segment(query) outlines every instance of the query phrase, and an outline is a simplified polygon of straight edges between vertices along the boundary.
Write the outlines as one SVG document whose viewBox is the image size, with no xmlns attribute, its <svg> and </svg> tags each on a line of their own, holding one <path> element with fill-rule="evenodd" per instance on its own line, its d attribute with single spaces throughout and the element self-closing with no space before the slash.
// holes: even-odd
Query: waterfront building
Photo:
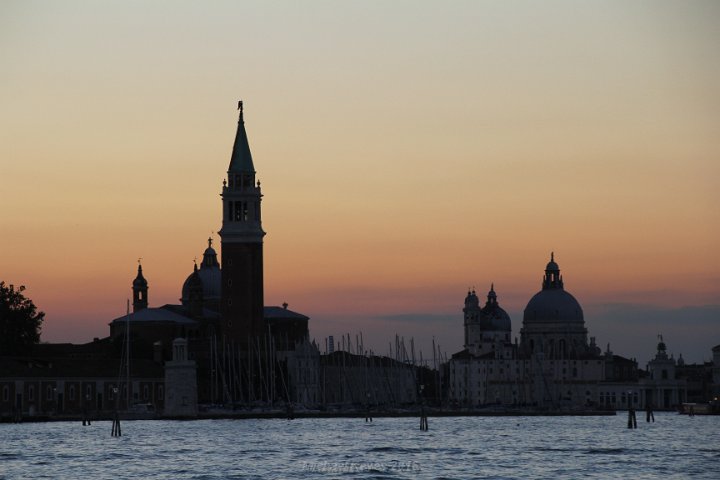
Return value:
<svg viewBox="0 0 720 480">
<path fill-rule="evenodd" d="M 691 369 L 668 355 L 663 341 L 658 346 L 658 352 L 645 371 L 638 369 L 637 361 L 613 354 L 608 345 L 604 353 L 588 334 L 581 305 L 566 289 L 553 253 L 546 267 L 539 292 L 527 302 L 518 339 L 512 340 L 512 320 L 500 304 L 492 283 L 483 305 L 474 289 L 468 292 L 463 307 L 464 348 L 440 368 L 442 376 L 413 365 L 411 360 L 400 356 L 396 341 L 396 359 L 368 354 L 361 348 L 336 350 L 331 336 L 324 356 L 309 335 L 309 317 L 283 306 L 264 305 L 262 198 L 244 122 L 242 102 L 227 174 L 222 186 L 221 260 L 210 237 L 199 265 L 195 264 L 180 287 L 180 303 L 152 307 L 149 298 L 150 284 L 140 263 L 132 283 L 132 310 L 109 322 L 109 336 L 84 345 L 38 345 L 24 357 L 0 357 L 0 416 L 47 414 L 109 413 L 132 408 L 133 404 L 150 404 L 172 416 L 194 416 L 204 404 L 273 406 L 292 403 L 315 407 L 331 404 L 342 405 L 402 406 L 432 399 L 446 398 L 452 407 L 475 408 L 492 404 L 536 406 L 544 408 L 575 408 L 599 405 L 608 409 L 653 406 L 668 409 L 684 401 Z M 714 386 L 720 385 L 720 345 L 714 349 Z"/>
<path fill-rule="evenodd" d="M 686 401 L 686 379 L 677 377 L 677 363 L 673 356 L 668 356 L 666 345 L 660 335 L 656 356 L 648 362 L 647 369 L 648 375 L 640 380 L 639 384 L 641 393 L 641 402 L 644 406 L 648 404 L 659 409 L 671 409 Z"/>
<path fill-rule="evenodd" d="M 582 308 L 574 296 L 565 290 L 560 269 L 552 253 L 543 277 L 541 290 L 530 299 L 524 311 L 519 343 L 511 343 L 511 318 L 499 305 L 494 285 L 490 288 L 485 306 L 481 308 L 475 290 L 468 292 L 463 310 L 465 348 L 453 355 L 448 365 L 448 400 L 458 407 L 475 408 L 493 404 L 537 406 L 543 408 L 582 408 L 596 406 L 611 408 L 642 408 L 648 403 L 658 403 L 659 408 L 671 408 L 684 400 L 685 382 L 677 379 L 671 365 L 675 361 L 659 355 L 650 365 L 650 379 L 642 379 L 635 360 L 613 354 L 609 345 L 603 354 L 592 336 L 589 341 Z M 659 383 L 655 378 L 658 374 L 664 378 Z"/>
</svg>

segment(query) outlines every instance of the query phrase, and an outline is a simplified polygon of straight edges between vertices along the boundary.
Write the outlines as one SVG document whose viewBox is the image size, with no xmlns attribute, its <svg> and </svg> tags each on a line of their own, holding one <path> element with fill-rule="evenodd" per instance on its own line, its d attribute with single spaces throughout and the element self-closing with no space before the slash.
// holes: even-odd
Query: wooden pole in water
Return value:
<svg viewBox="0 0 720 480">
<path fill-rule="evenodd" d="M 423 395 L 424 385 L 420 385 L 420 398 L 421 407 L 420 430 L 423 431 L 428 431 L 429 427 L 428 426 L 428 421 L 424 403 L 423 399 Z"/>
<path fill-rule="evenodd" d="M 651 403 L 647 401 L 646 406 L 646 422 L 654 422 L 654 416 Z"/>
<path fill-rule="evenodd" d="M 629 407 L 628 412 L 628 429 L 636 429 L 637 427 L 636 413 L 633 407 Z"/>
<path fill-rule="evenodd" d="M 121 427 L 118 413 L 116 410 L 115 415 L 112 424 L 112 429 L 111 436 L 116 436 L 118 437 L 122 435 L 121 432 Z"/>
</svg>

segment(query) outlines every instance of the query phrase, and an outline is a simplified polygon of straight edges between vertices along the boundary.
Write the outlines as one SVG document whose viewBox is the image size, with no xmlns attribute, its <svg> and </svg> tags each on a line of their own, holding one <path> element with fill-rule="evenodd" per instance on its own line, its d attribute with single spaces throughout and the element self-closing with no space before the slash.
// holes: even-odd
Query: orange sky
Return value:
<svg viewBox="0 0 720 480">
<path fill-rule="evenodd" d="M 182 284 L 210 234 L 220 228 L 220 186 L 229 161 L 236 121 L 235 101 L 245 99 L 247 128 L 264 198 L 266 304 L 283 303 L 311 317 L 311 334 L 317 338 L 362 330 L 380 350 L 396 332 L 428 344 L 433 335 L 452 353 L 462 346 L 462 300 L 469 285 L 483 292 L 495 281 L 500 302 L 512 315 L 514 336 L 520 330 L 522 309 L 538 288 L 551 249 L 555 251 L 568 288 L 585 308 L 587 327 L 600 343 L 613 342 L 616 352 L 645 360 L 654 348 L 656 334 L 675 335 L 687 358 L 701 360 L 720 339 L 717 321 L 720 310 L 720 59 L 720 5 L 714 2 L 398 2 L 220 3 L 209 6 L 179 2 L 60 3 L 11 1 L 0 4 L 0 96 L 1 280 L 28 286 L 27 294 L 47 313 L 43 340 L 80 342 L 108 334 L 107 322 L 123 313 L 138 257 L 142 257 L 153 306 L 177 302 Z M 608 304 L 642 306 L 640 338 L 629 338 Z M 673 308 L 710 308 L 691 324 Z M 645 324 L 642 316 L 668 318 L 667 324 Z"/>
</svg>

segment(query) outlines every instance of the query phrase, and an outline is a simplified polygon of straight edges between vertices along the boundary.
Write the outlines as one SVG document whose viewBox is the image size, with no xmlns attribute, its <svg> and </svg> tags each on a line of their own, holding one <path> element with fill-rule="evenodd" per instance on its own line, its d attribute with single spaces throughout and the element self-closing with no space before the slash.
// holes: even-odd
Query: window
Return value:
<svg viewBox="0 0 720 480">
<path fill-rule="evenodd" d="M 147 385 L 146 384 L 143 388 L 143 398 L 144 400 L 148 400 L 149 396 L 149 389 Z"/>
<path fill-rule="evenodd" d="M 48 386 L 46 390 L 46 399 L 50 401 L 53 400 L 53 388 L 52 386 Z"/>
<path fill-rule="evenodd" d="M 9 401 L 9 388 L 8 386 L 4 386 L 3 388 L 2 395 L 2 400 L 5 402 Z"/>
<path fill-rule="evenodd" d="M 91 385 L 87 385 L 86 388 L 86 399 L 88 399 L 89 400 L 92 394 L 92 389 Z"/>
<path fill-rule="evenodd" d="M 164 398 L 164 386 L 162 385 L 161 384 L 158 388 L 158 398 L 161 400 L 165 399 Z"/>
<path fill-rule="evenodd" d="M 69 400 L 74 401 L 75 399 L 75 389 L 74 385 L 72 385 L 69 387 L 68 394 Z"/>
<path fill-rule="evenodd" d="M 28 400 L 30 401 L 34 401 L 34 386 L 30 385 L 28 389 Z"/>
<path fill-rule="evenodd" d="M 663 369 L 661 373 L 661 377 L 663 380 L 668 379 L 668 371 L 664 369 Z"/>
</svg>

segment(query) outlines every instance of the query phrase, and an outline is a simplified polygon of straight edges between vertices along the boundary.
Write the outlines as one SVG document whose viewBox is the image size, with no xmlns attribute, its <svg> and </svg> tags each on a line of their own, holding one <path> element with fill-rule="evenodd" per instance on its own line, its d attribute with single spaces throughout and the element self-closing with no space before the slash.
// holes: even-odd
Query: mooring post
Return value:
<svg viewBox="0 0 720 480">
<path fill-rule="evenodd" d="M 425 386 L 421 384 L 419 387 L 420 393 L 421 416 L 420 421 L 420 431 L 428 431 L 428 423 L 427 416 L 425 410 L 423 391 Z"/>
<path fill-rule="evenodd" d="M 113 419 L 111 436 L 116 436 L 118 437 L 122 435 L 121 432 L 121 428 L 118 411 L 116 411 Z"/>
<path fill-rule="evenodd" d="M 628 428 L 631 429 L 636 429 L 637 427 L 636 413 L 633 407 L 629 407 L 628 412 Z"/>
</svg>

